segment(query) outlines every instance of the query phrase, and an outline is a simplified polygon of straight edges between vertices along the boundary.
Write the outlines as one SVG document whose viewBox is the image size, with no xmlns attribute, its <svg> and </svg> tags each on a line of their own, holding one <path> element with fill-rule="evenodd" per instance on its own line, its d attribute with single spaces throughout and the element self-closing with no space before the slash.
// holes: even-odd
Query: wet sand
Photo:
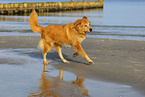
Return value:
<svg viewBox="0 0 145 97">
<path fill-rule="evenodd" d="M 41 51 L 37 49 L 37 45 L 40 39 L 40 36 L 0 36 L 0 74 L 1 76 L 0 81 L 1 85 L 0 85 L 2 93 L 0 93 L 0 96 L 11 97 L 22 97 L 40 95 L 44 93 L 44 95 L 61 96 L 67 97 L 71 96 L 76 97 L 82 97 L 88 95 L 92 97 L 96 97 L 96 95 L 100 97 L 106 97 L 105 95 L 111 95 L 107 97 L 124 97 L 122 96 L 129 97 L 144 97 L 145 95 L 145 42 L 143 41 L 123 40 L 107 39 L 87 38 L 82 44 L 82 46 L 87 53 L 90 57 L 95 63 L 90 65 L 85 59 L 80 56 L 73 58 L 72 56 L 74 52 L 73 48 L 69 48 L 63 47 L 63 54 L 66 59 L 71 62 L 68 64 L 64 64 L 59 58 L 56 51 L 54 49 L 48 54 L 47 59 L 52 63 L 45 67 L 47 72 L 43 72 L 43 68 Z M 92 88 L 95 84 L 93 86 L 87 82 L 97 83 L 101 83 L 103 85 L 98 87 Z M 115 92 L 117 87 L 122 88 L 122 90 Z M 130 90 L 125 90 L 127 86 Z M 105 90 L 100 92 L 99 89 Z M 120 85 L 116 87 L 114 84 Z M 108 87 L 113 87 L 107 90 Z M 72 82 L 72 78 L 74 78 Z M 96 88 L 98 88 L 97 92 Z M 67 78 L 64 77 L 67 76 Z M 108 85 L 105 84 L 108 83 Z"/>
</svg>

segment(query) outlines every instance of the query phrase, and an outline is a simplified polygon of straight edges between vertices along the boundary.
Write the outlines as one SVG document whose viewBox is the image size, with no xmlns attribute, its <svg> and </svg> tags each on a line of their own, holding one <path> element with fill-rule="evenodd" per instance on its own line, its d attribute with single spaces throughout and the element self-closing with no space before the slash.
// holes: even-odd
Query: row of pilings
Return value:
<svg viewBox="0 0 145 97">
<path fill-rule="evenodd" d="M 0 4 L 0 15 L 9 15 L 22 14 L 29 13 L 33 10 L 35 9 L 38 12 L 52 12 L 61 11 L 76 10 L 91 9 L 99 8 L 103 8 L 103 0 L 98 0 L 100 1 L 90 1 L 74 2 L 47 2 L 41 3 L 43 2 L 39 3 L 14 3 L 4 4 Z"/>
</svg>

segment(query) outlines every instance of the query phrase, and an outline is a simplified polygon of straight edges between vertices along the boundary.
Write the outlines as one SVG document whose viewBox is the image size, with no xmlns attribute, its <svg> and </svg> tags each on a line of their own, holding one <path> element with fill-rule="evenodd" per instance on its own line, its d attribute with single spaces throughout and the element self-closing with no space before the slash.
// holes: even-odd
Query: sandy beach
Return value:
<svg viewBox="0 0 145 97">
<path fill-rule="evenodd" d="M 87 53 L 90 57 L 95 63 L 93 64 L 88 64 L 86 60 L 81 56 L 74 58 L 72 56 L 75 51 L 71 48 L 63 47 L 63 54 L 66 59 L 71 62 L 68 64 L 64 64 L 60 59 L 57 54 L 57 52 L 53 49 L 48 54 L 47 59 L 52 63 L 45 67 L 43 66 L 42 59 L 41 50 L 37 50 L 37 45 L 40 39 L 40 36 L 0 36 L 0 75 L 1 73 L 0 83 L 1 83 L 0 87 L 2 87 L 0 90 L 1 91 L 0 96 L 5 97 L 15 97 L 19 96 L 24 97 L 28 96 L 32 97 L 35 95 L 40 96 L 40 91 L 51 95 L 69 97 L 71 96 L 76 97 L 83 97 L 86 95 L 93 97 L 97 96 L 102 97 L 106 97 L 105 95 L 111 95 L 107 97 L 143 97 L 145 96 L 145 54 L 145 41 L 124 40 L 110 39 L 92 38 L 88 38 L 82 42 L 82 46 Z M 129 88 L 132 92 L 122 92 L 120 91 L 116 92 L 112 89 L 106 90 L 107 87 L 101 88 L 100 89 L 105 89 L 104 93 L 100 93 L 94 90 L 94 92 L 91 91 L 91 85 L 86 86 L 85 83 L 89 82 L 89 80 L 94 81 L 106 82 L 111 84 L 114 83 L 124 87 L 125 88 Z M 71 76 L 68 74 L 73 74 L 77 77 L 75 82 L 69 81 L 69 77 L 73 79 L 73 75 Z M 13 92 L 9 89 L 14 89 L 21 91 L 18 95 L 13 90 Z M 5 91 L 15 94 L 13 96 L 4 92 Z M 58 72 L 58 74 L 50 73 L 56 71 Z M 45 68 L 47 72 L 43 72 L 43 68 Z M 17 84 L 16 83 L 17 81 L 24 79 Z M 30 85 L 29 88 L 23 85 Z M 59 83 L 59 88 L 55 85 Z M 99 86 L 95 88 L 99 90 Z M 83 94 L 85 90 L 87 93 Z M 28 91 L 22 91 L 26 89 Z M 64 77 L 67 76 L 67 78 Z M 49 87 L 49 92 L 48 90 Z"/>
</svg>

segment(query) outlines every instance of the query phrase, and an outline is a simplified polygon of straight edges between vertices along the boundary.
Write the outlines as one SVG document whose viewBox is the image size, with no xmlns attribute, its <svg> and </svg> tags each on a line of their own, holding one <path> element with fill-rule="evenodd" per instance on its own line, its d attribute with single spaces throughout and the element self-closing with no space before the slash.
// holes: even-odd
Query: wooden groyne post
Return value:
<svg viewBox="0 0 145 97">
<path fill-rule="evenodd" d="M 45 2 L 41 3 L 43 2 L 39 3 L 40 2 L 36 3 L 12 3 L 4 4 L 0 4 L 0 15 L 5 15 L 12 14 L 10 15 L 19 14 L 29 13 L 34 9 L 38 12 L 47 12 L 45 11 L 50 12 L 61 11 L 76 10 L 90 9 L 99 8 L 103 8 L 103 0 L 98 0 L 100 1 L 88 1 L 72 2 Z"/>
</svg>

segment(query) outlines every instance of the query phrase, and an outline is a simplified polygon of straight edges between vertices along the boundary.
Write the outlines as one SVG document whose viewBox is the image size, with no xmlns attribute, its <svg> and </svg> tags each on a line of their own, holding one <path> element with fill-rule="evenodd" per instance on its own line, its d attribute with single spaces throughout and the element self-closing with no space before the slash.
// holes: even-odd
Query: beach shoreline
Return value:
<svg viewBox="0 0 145 97">
<path fill-rule="evenodd" d="M 140 91 L 144 96 L 145 84 L 145 64 L 144 66 L 145 60 L 145 45 L 144 41 L 125 40 L 111 39 L 91 38 L 87 38 L 83 41 L 82 46 L 88 55 L 95 63 L 90 65 L 87 62 L 82 56 L 77 56 L 79 57 L 73 58 L 72 56 L 75 52 L 72 47 L 68 49 L 64 47 L 63 46 L 63 51 L 64 57 L 71 63 L 67 64 L 64 64 L 59 58 L 55 50 L 53 49 L 48 54 L 47 58 L 48 60 L 52 60 L 58 63 L 59 64 L 52 64 L 56 69 L 71 72 L 84 78 L 92 79 L 95 80 L 99 80 L 97 79 L 108 81 L 110 82 L 121 83 L 132 86 L 133 87 L 138 91 Z M 0 36 L 0 50 L 9 49 L 18 49 L 37 48 L 38 43 L 40 39 L 40 36 Z M 41 50 L 39 54 L 36 53 L 34 56 L 31 57 L 36 57 L 41 56 Z"/>
</svg>

